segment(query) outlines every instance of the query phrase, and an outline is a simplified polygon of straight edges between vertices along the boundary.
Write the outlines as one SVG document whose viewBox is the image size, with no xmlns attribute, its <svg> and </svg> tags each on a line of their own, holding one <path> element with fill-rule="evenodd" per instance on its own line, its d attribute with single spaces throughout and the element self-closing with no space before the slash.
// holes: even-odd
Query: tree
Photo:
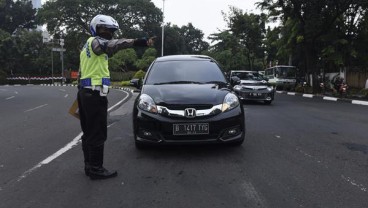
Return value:
<svg viewBox="0 0 368 208">
<path fill-rule="evenodd" d="M 160 22 L 162 18 L 162 12 L 149 0 L 63 0 L 55 0 L 53 1 L 47 1 L 37 13 L 37 22 L 40 24 L 46 24 L 48 32 L 56 39 L 62 36 L 65 40 L 65 46 L 67 50 L 66 63 L 70 64 L 73 68 L 78 67 L 79 63 L 79 54 L 80 50 L 90 35 L 89 24 L 92 18 L 98 14 L 107 14 L 113 17 L 118 21 L 120 28 L 115 37 L 122 37 L 130 38 L 155 36 L 156 34 L 160 34 Z"/>
<path fill-rule="evenodd" d="M 271 29 L 269 26 L 266 33 L 266 37 L 264 42 L 266 54 L 265 61 L 263 68 L 266 68 L 270 65 L 268 64 L 274 65 L 274 62 L 278 60 L 278 57 L 277 57 L 279 45 L 278 44 L 279 36 L 281 32 L 280 28 L 278 27 Z"/>
<path fill-rule="evenodd" d="M 215 33 L 210 35 L 209 39 L 215 44 L 209 48 L 209 53 L 222 64 L 225 70 L 262 70 L 264 64 L 265 48 L 263 44 L 265 36 L 265 14 L 258 15 L 254 14 L 243 13 L 243 11 L 234 7 L 230 7 L 230 11 L 228 15 L 224 14 L 224 18 L 227 22 L 229 29 Z"/>
<path fill-rule="evenodd" d="M 316 77 L 320 72 L 321 64 L 335 68 L 350 65 L 357 55 L 356 50 L 352 47 L 359 36 L 357 27 L 362 26 L 363 19 L 368 3 L 367 1 L 347 0 L 337 0 L 333 1 L 327 0 L 278 0 L 276 1 L 264 0 L 258 3 L 261 8 L 269 10 L 272 16 L 280 19 L 284 28 L 289 27 L 288 32 L 283 34 L 284 39 L 284 43 L 290 43 L 284 48 L 279 49 L 299 56 L 297 62 L 300 68 Z M 315 92 L 318 84 L 314 83 Z M 314 79 L 315 83 L 318 80 Z"/>
<path fill-rule="evenodd" d="M 246 64 L 245 57 L 242 53 L 240 47 L 241 47 L 237 38 L 229 31 L 226 30 L 219 33 L 210 34 L 209 39 L 215 44 L 210 47 L 208 54 L 217 60 L 221 64 L 223 69 L 226 71 L 243 69 Z"/>
<path fill-rule="evenodd" d="M 228 22 L 230 29 L 233 33 L 235 37 L 239 40 L 239 42 L 242 47 L 242 51 L 245 55 L 247 59 L 248 65 L 249 70 L 254 70 L 254 64 L 256 59 L 263 59 L 264 55 L 263 41 L 265 36 L 265 15 L 263 14 L 260 15 L 243 13 L 242 10 L 238 9 L 234 7 L 230 7 L 231 13 L 229 17 Z"/>
<path fill-rule="evenodd" d="M 33 10 L 32 2 L 28 0 L 1 0 L 0 3 L 0 29 L 7 32 L 11 34 L 18 28 L 28 28 L 26 29 L 34 28 L 35 26 L 34 22 L 36 10 L 34 8 Z"/>
<path fill-rule="evenodd" d="M 137 60 L 137 55 L 134 49 L 130 48 L 129 49 L 125 49 L 120 51 L 113 56 L 109 61 L 109 69 L 112 71 L 124 71 L 124 72 L 129 70 L 128 66 L 132 66 Z"/>
<path fill-rule="evenodd" d="M 142 59 L 137 60 L 135 64 L 138 69 L 141 70 L 146 70 L 154 60 L 156 58 L 157 50 L 153 48 L 147 48 L 145 52 L 142 57 Z"/>
<path fill-rule="evenodd" d="M 203 41 L 203 37 L 204 35 L 202 31 L 198 29 L 195 28 L 192 24 L 193 23 L 188 23 L 188 25 L 184 26 L 182 26 L 179 30 L 180 35 L 181 35 L 184 40 L 185 48 L 185 53 L 190 54 L 201 54 L 201 53 L 209 48 L 209 44 L 207 42 Z"/>
</svg>

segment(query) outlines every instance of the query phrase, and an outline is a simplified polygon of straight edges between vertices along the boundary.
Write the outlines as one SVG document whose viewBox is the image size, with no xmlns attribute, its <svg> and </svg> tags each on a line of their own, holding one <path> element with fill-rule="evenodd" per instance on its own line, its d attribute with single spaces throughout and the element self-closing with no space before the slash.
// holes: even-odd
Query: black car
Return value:
<svg viewBox="0 0 368 208">
<path fill-rule="evenodd" d="M 245 125 L 244 110 L 237 96 L 232 90 L 230 85 L 215 60 L 208 56 L 190 55 L 175 55 L 160 57 L 153 61 L 146 74 L 140 93 L 135 101 L 133 112 L 133 123 L 135 143 L 137 148 L 143 147 L 147 144 L 176 144 L 199 143 L 228 143 L 234 145 L 242 145 L 245 135 Z"/>
</svg>

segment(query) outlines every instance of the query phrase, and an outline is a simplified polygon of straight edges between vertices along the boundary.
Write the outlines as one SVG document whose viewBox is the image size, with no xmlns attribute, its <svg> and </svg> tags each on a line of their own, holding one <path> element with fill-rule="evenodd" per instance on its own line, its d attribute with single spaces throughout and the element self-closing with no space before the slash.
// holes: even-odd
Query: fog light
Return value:
<svg viewBox="0 0 368 208">
<path fill-rule="evenodd" d="M 152 135 L 152 133 L 147 131 L 143 131 L 143 135 L 147 137 L 153 136 Z"/>
<path fill-rule="evenodd" d="M 237 129 L 231 129 L 229 130 L 228 131 L 229 136 L 230 135 L 234 135 L 237 134 Z"/>
</svg>

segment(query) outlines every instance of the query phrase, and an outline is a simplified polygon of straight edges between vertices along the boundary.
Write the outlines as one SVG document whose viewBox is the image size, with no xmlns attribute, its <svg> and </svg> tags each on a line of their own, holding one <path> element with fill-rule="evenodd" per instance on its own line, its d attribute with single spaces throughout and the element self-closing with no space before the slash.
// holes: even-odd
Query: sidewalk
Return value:
<svg viewBox="0 0 368 208">
<path fill-rule="evenodd" d="M 308 98 L 314 98 L 321 99 L 329 101 L 343 102 L 348 103 L 362 105 L 368 106 L 368 101 L 366 100 L 361 99 L 357 98 L 358 99 L 339 98 L 337 97 L 324 95 L 318 94 L 308 94 L 292 92 L 282 91 L 275 91 L 280 94 L 285 94 L 295 96 L 300 96 Z"/>
</svg>

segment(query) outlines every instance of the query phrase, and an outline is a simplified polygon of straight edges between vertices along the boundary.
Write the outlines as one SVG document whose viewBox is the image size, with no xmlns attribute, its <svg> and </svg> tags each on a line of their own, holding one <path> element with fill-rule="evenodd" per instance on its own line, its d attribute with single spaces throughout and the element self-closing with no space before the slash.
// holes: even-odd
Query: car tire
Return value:
<svg viewBox="0 0 368 208">
<path fill-rule="evenodd" d="M 273 102 L 271 101 L 265 101 L 263 102 L 267 105 L 269 105 Z"/>
</svg>

